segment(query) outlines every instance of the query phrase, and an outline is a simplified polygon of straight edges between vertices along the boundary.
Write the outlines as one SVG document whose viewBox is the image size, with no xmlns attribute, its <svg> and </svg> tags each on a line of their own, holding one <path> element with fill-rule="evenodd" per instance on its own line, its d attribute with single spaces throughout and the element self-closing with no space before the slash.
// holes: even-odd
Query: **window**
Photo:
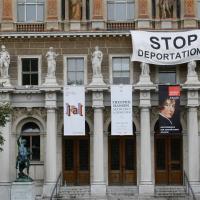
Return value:
<svg viewBox="0 0 200 200">
<path fill-rule="evenodd" d="M 113 21 L 130 21 L 134 19 L 134 13 L 135 7 L 134 0 L 108 0 L 107 3 L 107 16 L 108 20 Z"/>
<path fill-rule="evenodd" d="M 197 3 L 197 15 L 199 21 L 200 19 L 200 0 L 198 0 Z"/>
<path fill-rule="evenodd" d="M 22 85 L 38 85 L 38 59 L 36 58 L 23 58 L 22 61 Z"/>
<path fill-rule="evenodd" d="M 37 124 L 36 124 L 32 122 L 28 122 L 22 126 L 21 135 L 22 135 L 22 139 L 25 139 L 26 141 L 26 145 L 25 145 L 30 152 L 30 160 L 35 161 L 40 161 L 40 129 Z"/>
<path fill-rule="evenodd" d="M 18 0 L 17 3 L 17 16 L 18 22 L 43 22 L 44 20 L 44 0 Z"/>
<path fill-rule="evenodd" d="M 176 68 L 173 66 L 169 67 L 171 66 L 159 66 L 159 83 L 162 84 L 176 84 L 177 80 L 176 82 Z"/>
<path fill-rule="evenodd" d="M 40 85 L 41 83 L 41 56 L 33 55 L 29 55 L 27 56 L 18 56 L 18 82 L 19 86 L 24 86 L 28 85 L 31 86 Z"/>
<path fill-rule="evenodd" d="M 74 84 L 81 85 L 86 84 L 86 72 L 85 68 L 86 64 L 86 57 L 80 57 L 76 56 L 72 57 L 71 56 L 69 57 L 64 56 L 65 68 L 65 72 L 66 76 L 64 77 L 65 81 L 68 85 Z"/>
<path fill-rule="evenodd" d="M 130 84 L 130 58 L 128 57 L 113 57 L 112 60 L 112 78 L 113 80 L 112 79 L 113 84 Z"/>
</svg>

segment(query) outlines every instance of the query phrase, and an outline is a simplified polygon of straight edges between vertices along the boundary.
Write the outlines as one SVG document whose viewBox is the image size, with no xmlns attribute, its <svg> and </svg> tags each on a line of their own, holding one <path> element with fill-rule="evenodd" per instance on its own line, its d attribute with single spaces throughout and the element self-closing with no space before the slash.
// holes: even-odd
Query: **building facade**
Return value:
<svg viewBox="0 0 200 200">
<path fill-rule="evenodd" d="M 188 76 L 188 63 L 166 66 L 150 65 L 150 74 L 149 81 L 145 82 L 141 73 L 141 62 L 131 62 L 132 44 L 130 30 L 163 31 L 179 31 L 199 29 L 200 11 L 200 0 L 176 0 L 164 7 L 166 1 L 152 0 L 79 0 L 75 1 L 61 0 L 0 0 L 0 45 L 4 45 L 10 56 L 8 76 L 1 74 L 0 83 L 0 101 L 10 103 L 13 108 L 13 112 L 10 116 L 10 121 L 1 129 L 6 142 L 3 147 L 4 151 L 0 153 L 0 199 L 9 199 L 13 184 L 17 177 L 16 160 L 18 154 L 17 141 L 20 135 L 28 141 L 27 147 L 32 151 L 30 158 L 30 176 L 34 181 L 36 195 L 49 196 L 60 173 L 63 177 L 63 184 L 70 185 L 89 185 L 92 195 L 102 195 L 106 194 L 110 186 L 133 186 L 140 195 L 153 195 L 156 186 L 182 185 L 185 172 L 195 193 L 200 193 L 199 115 L 199 96 L 200 84 L 197 78 L 200 74 L 199 67 L 199 61 L 195 61 L 197 66 L 195 76 Z M 111 136 L 111 117 L 110 88 L 111 84 L 131 84 L 133 89 L 133 136 Z M 63 86 L 72 84 L 85 85 L 86 108 L 85 136 L 63 136 Z M 179 84 L 181 88 L 181 133 L 174 135 L 164 135 L 158 133 L 157 124 L 159 110 L 158 89 L 158 84 Z M 97 45 L 102 52 L 103 58 L 101 69 L 104 84 L 91 84 L 93 75 L 91 56 Z M 55 75 L 48 71 L 48 52 L 51 48 L 55 54 L 56 64 Z"/>
</svg>

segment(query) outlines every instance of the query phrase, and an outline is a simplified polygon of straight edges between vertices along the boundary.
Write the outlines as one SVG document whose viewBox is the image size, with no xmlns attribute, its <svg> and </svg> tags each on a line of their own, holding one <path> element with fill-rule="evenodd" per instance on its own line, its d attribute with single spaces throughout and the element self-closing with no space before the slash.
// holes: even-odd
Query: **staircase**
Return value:
<svg viewBox="0 0 200 200">
<path fill-rule="evenodd" d="M 155 198 L 157 199 L 161 199 L 165 200 L 163 199 L 172 200 L 191 200 L 193 199 L 189 196 L 188 195 L 185 190 L 184 186 L 156 186 L 155 189 Z"/>
<path fill-rule="evenodd" d="M 136 186 L 108 186 L 107 189 L 107 199 L 110 200 L 134 200 L 138 199 L 138 187 Z"/>
<path fill-rule="evenodd" d="M 62 186 L 60 189 L 59 195 L 59 199 L 66 200 L 77 200 L 81 199 L 82 200 L 82 199 L 89 200 L 90 198 L 90 186 Z"/>
</svg>

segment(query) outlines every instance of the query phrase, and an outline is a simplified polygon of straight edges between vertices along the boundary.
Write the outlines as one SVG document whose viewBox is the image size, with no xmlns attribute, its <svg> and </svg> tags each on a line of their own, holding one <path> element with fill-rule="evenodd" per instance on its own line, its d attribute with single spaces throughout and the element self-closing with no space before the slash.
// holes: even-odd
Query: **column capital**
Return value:
<svg viewBox="0 0 200 200">
<path fill-rule="evenodd" d="M 103 100 L 104 102 L 103 93 L 102 91 L 100 92 L 93 92 L 92 95 L 92 107 L 95 108 L 104 108 L 104 104 Z"/>
<path fill-rule="evenodd" d="M 45 107 L 49 109 L 56 109 L 57 107 L 57 96 L 56 92 L 47 92 L 45 95 Z"/>
<path fill-rule="evenodd" d="M 151 107 L 151 97 L 150 90 L 141 90 L 140 93 L 140 107 L 143 108 L 147 108 Z"/>
<path fill-rule="evenodd" d="M 187 106 L 190 107 L 195 107 L 199 106 L 199 102 L 198 97 L 199 99 L 198 95 L 199 97 L 198 92 L 198 90 L 188 90 L 187 93 Z"/>
</svg>

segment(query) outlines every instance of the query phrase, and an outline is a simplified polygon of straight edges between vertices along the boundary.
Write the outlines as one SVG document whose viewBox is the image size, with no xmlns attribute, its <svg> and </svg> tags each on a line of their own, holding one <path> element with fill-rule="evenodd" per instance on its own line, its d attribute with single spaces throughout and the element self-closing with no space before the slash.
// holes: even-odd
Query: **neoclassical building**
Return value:
<svg viewBox="0 0 200 200">
<path fill-rule="evenodd" d="M 200 74 L 199 61 L 195 61 L 197 76 L 191 78 L 188 73 L 188 63 L 173 65 L 149 65 L 150 71 L 149 83 L 143 84 L 140 63 L 131 61 L 131 57 L 133 48 L 131 38 L 130 30 L 141 30 L 159 32 L 178 32 L 186 30 L 199 29 L 200 15 L 200 0 L 174 0 L 166 9 L 160 0 L 85 0 L 76 1 L 60 0 L 0 0 L 0 45 L 4 45 L 10 57 L 8 76 L 0 74 L 0 101 L 9 103 L 13 108 L 13 112 L 10 116 L 10 121 L 1 129 L 6 142 L 3 147 L 4 151 L 0 153 L 0 199 L 10 199 L 17 175 L 16 160 L 18 153 L 17 140 L 20 136 L 27 140 L 27 146 L 32 153 L 30 157 L 30 176 L 33 180 L 35 194 L 39 196 L 49 196 L 60 174 L 63 176 L 62 184 L 68 187 L 75 186 L 88 186 L 90 191 L 91 195 L 105 195 L 114 191 L 130 189 L 138 195 L 153 196 L 159 186 L 165 188 L 176 186 L 184 187 L 185 173 L 193 190 L 196 195 L 200 194 L 200 172 L 199 129 L 200 123 L 199 98 L 200 84 L 198 78 Z M 110 88 L 111 84 L 131 84 L 133 99 L 133 136 L 111 136 L 111 100 Z M 72 84 L 85 86 L 85 136 L 64 136 L 63 111 L 63 86 Z M 182 129 L 179 134 L 164 135 L 159 133 L 157 125 L 159 109 L 158 84 L 172 85 L 177 84 L 181 86 L 180 108 L 180 119 Z M 97 45 L 102 52 L 103 57 L 101 68 L 104 84 L 91 84 L 93 75 L 91 56 Z M 49 71 L 48 66 L 48 52 L 51 48 L 54 53 L 56 68 Z"/>
</svg>

